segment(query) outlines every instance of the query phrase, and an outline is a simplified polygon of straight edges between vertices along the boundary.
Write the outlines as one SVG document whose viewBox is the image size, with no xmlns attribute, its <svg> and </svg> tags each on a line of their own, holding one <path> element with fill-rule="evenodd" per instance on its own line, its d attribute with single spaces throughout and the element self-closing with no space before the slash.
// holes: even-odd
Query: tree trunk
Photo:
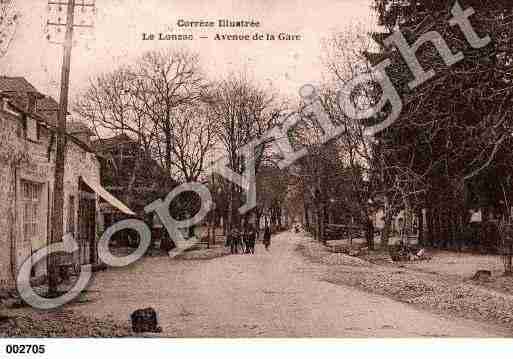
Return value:
<svg viewBox="0 0 513 359">
<path fill-rule="evenodd" d="M 456 240 L 456 221 L 457 217 L 456 212 L 453 207 L 452 209 L 451 207 L 451 214 L 449 219 L 450 237 L 450 248 L 452 249 L 456 249 L 458 248 L 458 244 Z"/>
<path fill-rule="evenodd" d="M 424 220 L 423 209 L 421 208 L 417 210 L 418 222 L 418 243 L 420 246 L 424 246 Z"/>
<path fill-rule="evenodd" d="M 225 224 L 226 229 L 225 234 L 227 235 L 231 233 L 233 224 L 233 208 L 234 202 L 233 204 L 234 198 L 234 184 L 230 182 L 229 189 L 229 196 L 227 216 L 226 221 L 226 226 Z"/>
<path fill-rule="evenodd" d="M 170 125 L 168 120 L 165 127 L 165 161 L 166 169 L 168 173 L 171 173 L 172 161 L 172 147 L 173 145 Z"/>
<path fill-rule="evenodd" d="M 391 229 L 392 221 L 392 215 L 389 210 L 385 213 L 385 217 L 383 230 L 381 236 L 381 248 L 386 249 L 388 248 Z"/>
<path fill-rule="evenodd" d="M 442 209 L 440 206 L 438 209 L 437 207 L 437 212 L 435 217 L 436 219 L 436 236 L 435 241 L 437 249 L 438 248 L 442 248 L 443 242 L 443 234 L 444 236 L 443 230 L 442 217 L 441 219 Z"/>
<path fill-rule="evenodd" d="M 374 250 L 374 225 L 372 219 L 368 216 L 367 215 L 366 222 L 366 238 L 367 246 L 369 250 Z"/>
<path fill-rule="evenodd" d="M 305 222 L 305 226 L 308 231 L 310 230 L 309 210 L 309 208 L 305 200 L 304 202 L 304 210 Z"/>
<path fill-rule="evenodd" d="M 317 203 L 315 212 L 316 216 L 315 220 L 316 226 L 315 230 L 316 236 L 315 234 L 315 239 L 319 241 L 321 240 L 321 212 L 318 204 Z"/>
<path fill-rule="evenodd" d="M 142 161 L 141 155 L 141 151 L 137 151 L 135 163 L 134 163 L 128 186 L 125 197 L 126 204 L 130 207 L 132 207 L 134 201 L 135 189 L 135 184 L 137 177 L 138 172 L 139 172 Z M 123 166 L 123 164 L 120 165 Z"/>
<path fill-rule="evenodd" d="M 426 213 L 427 229 L 427 244 L 431 247 L 433 247 L 434 237 L 433 215 L 433 210 L 432 206 L 428 206 Z"/>
<path fill-rule="evenodd" d="M 443 238 L 442 236 L 443 241 L 442 248 L 447 249 L 449 248 L 450 232 L 449 223 L 448 223 L 450 214 L 449 210 L 446 208 L 444 208 L 443 212 L 440 213 L 440 219 L 443 232 Z"/>
<path fill-rule="evenodd" d="M 243 219 L 238 209 L 241 207 L 242 201 L 242 189 L 240 189 L 236 188 L 234 192 L 234 203 L 232 209 L 232 217 L 233 215 L 232 224 L 239 230 L 237 231 L 242 231 L 242 219 Z"/>
<path fill-rule="evenodd" d="M 215 245 L 216 243 L 216 216 L 217 212 L 214 208 L 211 212 L 211 225 L 209 231 L 210 232 L 208 235 L 208 247 L 210 247 L 210 243 L 212 243 L 212 245 Z"/>
</svg>

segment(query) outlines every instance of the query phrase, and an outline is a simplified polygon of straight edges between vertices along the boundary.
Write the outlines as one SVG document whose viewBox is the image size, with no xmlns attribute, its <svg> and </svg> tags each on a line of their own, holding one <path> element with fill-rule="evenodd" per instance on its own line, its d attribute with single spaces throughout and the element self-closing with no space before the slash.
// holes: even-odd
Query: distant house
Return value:
<svg viewBox="0 0 513 359">
<path fill-rule="evenodd" d="M 58 105 L 55 100 L 42 94 L 23 77 L 0 77 L 0 199 L 0 229 L 0 288 L 14 286 L 16 274 L 22 264 L 36 251 L 48 243 L 51 233 L 51 220 L 55 166 L 55 145 Z M 108 197 L 100 184 L 100 163 L 88 140 L 92 133 L 83 125 L 71 122 L 68 127 L 65 168 L 64 189 L 64 232 L 72 233 L 77 240 L 80 248 L 70 259 L 74 264 L 98 263 L 97 243 L 99 228 L 97 219 L 99 203 L 99 195 Z M 47 274 L 46 261 L 42 260 L 33 267 L 32 275 L 37 278 Z"/>
<path fill-rule="evenodd" d="M 109 138 L 99 139 L 93 142 L 93 147 L 100 158 L 101 166 L 101 184 L 111 193 L 122 200 L 141 217 L 146 217 L 144 208 L 157 199 L 165 198 L 178 184 L 142 147 L 139 143 L 125 134 L 120 134 Z M 108 203 L 101 203 L 101 213 L 106 227 L 125 216 L 120 211 Z M 158 221 L 154 218 L 147 217 L 148 222 Z"/>
</svg>

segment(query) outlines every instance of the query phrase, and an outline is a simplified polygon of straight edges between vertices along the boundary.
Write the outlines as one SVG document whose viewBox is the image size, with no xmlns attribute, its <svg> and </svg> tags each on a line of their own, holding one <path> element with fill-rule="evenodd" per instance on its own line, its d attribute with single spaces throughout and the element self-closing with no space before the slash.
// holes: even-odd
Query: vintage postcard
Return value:
<svg viewBox="0 0 513 359">
<path fill-rule="evenodd" d="M 44 341 L 16 342 L 21 338 L 340 338 L 510 338 L 513 334 L 513 5 L 511 1 L 459 0 L 63 0 L 0 0 L 0 338 L 9 338 L 0 349 L 2 354 L 48 355 Z"/>
</svg>

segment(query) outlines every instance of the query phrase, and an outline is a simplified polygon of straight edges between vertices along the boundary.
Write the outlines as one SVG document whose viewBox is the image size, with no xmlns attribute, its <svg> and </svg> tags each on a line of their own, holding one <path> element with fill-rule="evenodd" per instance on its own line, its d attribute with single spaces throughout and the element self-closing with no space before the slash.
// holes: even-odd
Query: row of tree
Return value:
<svg viewBox="0 0 513 359">
<path fill-rule="evenodd" d="M 217 223 L 223 217 L 226 231 L 234 226 L 242 227 L 252 214 L 259 218 L 264 215 L 277 219 L 276 211 L 288 187 L 282 183 L 267 180 L 266 175 L 259 175 L 259 205 L 254 211 L 243 216 L 237 210 L 244 203 L 246 194 L 241 188 L 219 176 L 208 176 L 205 170 L 217 157 L 226 156 L 227 167 L 241 175 L 245 170 L 245 161 L 240 148 L 259 138 L 276 124 L 284 108 L 273 90 L 263 88 L 244 74 L 233 74 L 220 81 L 211 81 L 201 72 L 199 55 L 183 50 L 147 52 L 136 63 L 93 78 L 88 88 L 75 101 L 73 110 L 92 127 L 99 138 L 108 138 L 115 134 L 125 134 L 140 145 L 137 159 L 131 165 L 132 174 L 138 173 L 150 158 L 156 160 L 169 176 L 181 183 L 202 181 L 209 184 L 216 204 L 210 220 Z M 256 150 L 255 166 L 257 175 L 262 168 L 272 172 L 268 142 L 264 142 Z M 195 205 L 191 204 L 190 214 L 194 213 Z"/>
<path fill-rule="evenodd" d="M 272 89 L 263 87 L 243 74 L 230 75 L 220 81 L 210 81 L 202 72 L 198 55 L 185 51 L 145 53 L 133 66 L 126 66 L 92 80 L 89 88 L 76 102 L 74 110 L 90 123 L 100 137 L 115 133 L 125 133 L 139 142 L 143 151 L 141 159 L 150 157 L 158 160 L 167 173 L 180 181 L 209 181 L 216 204 L 214 222 L 223 217 L 227 228 L 242 227 L 252 214 L 258 219 L 263 215 L 279 224 L 284 206 L 296 217 L 301 213 L 318 238 L 325 238 L 327 225 L 333 217 L 365 228 L 369 247 L 373 247 L 374 230 L 373 219 L 379 208 L 384 210 L 383 245 L 387 245 L 393 217 L 403 209 L 408 223 L 416 213 L 420 228 L 428 227 L 426 235 L 421 231 L 421 239 L 430 243 L 455 244 L 469 222 L 468 209 L 474 207 L 492 208 L 502 215 L 511 207 L 511 155 L 513 75 L 512 38 L 512 5 L 505 1 L 470 0 L 458 2 L 464 10 L 471 6 L 476 10 L 470 21 L 480 37 L 490 36 L 490 43 L 478 49 L 472 47 L 457 26 L 450 26 L 451 11 L 456 3 L 451 0 L 374 0 L 382 33 L 370 33 L 366 27 L 354 27 L 332 35 L 324 44 L 323 51 L 325 81 L 318 94 L 323 111 L 334 125 L 343 129 L 340 135 L 327 141 L 319 116 L 303 103 L 286 105 Z M 280 159 L 272 148 L 272 142 L 264 141 L 257 147 L 255 156 L 258 207 L 252 212 L 241 216 L 237 210 L 245 201 L 246 194 L 241 188 L 220 178 L 205 176 L 205 169 L 215 156 L 226 155 L 228 168 L 241 175 L 246 170 L 241 148 L 262 136 L 284 119 L 290 111 L 298 113 L 301 120 L 287 134 L 295 149 L 305 148 L 308 154 L 285 170 L 279 170 L 276 164 Z M 358 122 L 346 116 L 337 98 L 339 91 L 352 79 L 360 75 L 372 73 L 373 67 L 385 59 L 392 63 L 385 69 L 403 101 L 402 113 L 392 125 L 372 137 L 366 136 L 366 128 L 383 120 L 394 110 L 390 104 L 374 117 Z M 449 67 L 432 42 L 427 42 L 415 52 L 420 64 L 425 70 L 434 69 L 436 76 L 412 90 L 408 85 L 415 77 L 398 50 L 386 46 L 383 40 L 399 28 L 410 45 L 427 32 L 435 31 L 441 34 L 453 53 L 463 51 L 464 59 Z M 376 105 L 383 91 L 376 83 L 367 83 L 359 86 L 352 94 L 351 100 L 359 109 Z"/>
<path fill-rule="evenodd" d="M 498 217 L 509 217 L 512 190 L 511 175 L 513 168 L 511 145 L 513 130 L 512 108 L 513 82 L 513 26 L 513 5 L 507 1 L 477 1 L 427 0 L 421 1 L 375 0 L 375 8 L 383 33 L 370 33 L 360 28 L 333 35 L 326 43 L 324 55 L 328 77 L 320 96 L 323 107 L 333 123 L 345 129 L 338 138 L 326 144 L 315 143 L 315 151 L 301 163 L 301 175 L 305 202 L 315 205 L 316 230 L 321 238 L 328 219 L 327 210 L 333 201 L 366 228 L 369 247 L 373 246 L 371 217 L 379 207 L 385 210 L 382 244 L 387 245 L 393 216 L 404 210 L 409 222 L 416 213 L 420 228 L 428 227 L 426 234 L 421 230 L 421 241 L 436 245 L 458 247 L 470 220 L 469 208 L 484 208 L 485 220 L 491 211 Z M 393 124 L 371 138 L 364 134 L 365 127 L 382 121 L 394 110 L 390 103 L 379 113 L 365 121 L 353 121 L 346 116 L 336 98 L 337 92 L 358 75 L 372 73 L 372 67 L 387 59 L 392 63 L 385 70 L 403 100 L 402 112 Z M 447 65 L 433 42 L 427 41 L 415 53 L 424 71 L 435 70 L 435 76 L 414 89 L 408 85 L 415 77 L 398 49 L 384 44 L 384 40 L 399 29 L 410 46 L 427 32 L 435 31 L 442 35 L 453 53 L 460 51 L 464 54 L 463 60 L 453 65 Z M 451 11 L 456 4 L 465 9 L 472 6 L 476 13 L 469 18 L 479 38 L 490 37 L 490 43 L 480 48 L 473 48 L 458 27 L 450 25 Z M 384 90 L 374 83 L 359 85 L 350 99 L 361 108 L 377 105 Z M 306 183 L 313 173 L 315 180 Z"/>
<path fill-rule="evenodd" d="M 409 206 L 419 214 L 423 208 L 427 209 L 427 231 L 425 241 L 443 246 L 459 247 L 470 219 L 469 208 L 484 208 L 486 221 L 489 208 L 498 217 L 508 217 L 511 200 L 511 175 L 513 168 L 511 147 L 513 130 L 512 106 L 513 54 L 512 48 L 513 30 L 511 26 L 513 6 L 509 1 L 456 1 L 440 0 L 403 2 L 377 0 L 376 5 L 381 25 L 391 31 L 399 26 L 411 44 L 427 31 L 436 31 L 441 34 L 453 53 L 460 51 L 464 54 L 463 60 L 451 66 L 447 65 L 432 44 L 426 43 L 415 53 L 424 70 L 434 69 L 436 76 L 413 90 L 406 85 L 414 78 L 397 52 L 382 45 L 376 59 L 390 58 L 393 65 L 388 73 L 405 102 L 402 114 L 397 122 L 379 135 L 379 143 L 385 150 L 385 161 L 410 170 L 417 176 L 422 193 L 407 198 Z M 469 19 L 479 38 L 490 37 L 490 42 L 484 47 L 474 48 L 456 26 L 451 26 L 448 20 L 455 5 L 465 9 L 472 7 L 475 12 Z M 391 170 L 388 177 L 396 175 L 396 170 Z"/>
</svg>

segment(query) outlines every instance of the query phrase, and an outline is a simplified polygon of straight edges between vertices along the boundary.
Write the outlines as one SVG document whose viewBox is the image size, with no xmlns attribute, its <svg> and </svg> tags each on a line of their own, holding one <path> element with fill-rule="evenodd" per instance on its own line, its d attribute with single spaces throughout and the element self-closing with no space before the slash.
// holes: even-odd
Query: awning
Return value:
<svg viewBox="0 0 513 359">
<path fill-rule="evenodd" d="M 111 205 L 119 210 L 125 214 L 135 216 L 136 214 L 126 206 L 126 205 L 116 198 L 98 183 L 97 182 L 82 176 L 82 180 L 96 193 Z"/>
</svg>

